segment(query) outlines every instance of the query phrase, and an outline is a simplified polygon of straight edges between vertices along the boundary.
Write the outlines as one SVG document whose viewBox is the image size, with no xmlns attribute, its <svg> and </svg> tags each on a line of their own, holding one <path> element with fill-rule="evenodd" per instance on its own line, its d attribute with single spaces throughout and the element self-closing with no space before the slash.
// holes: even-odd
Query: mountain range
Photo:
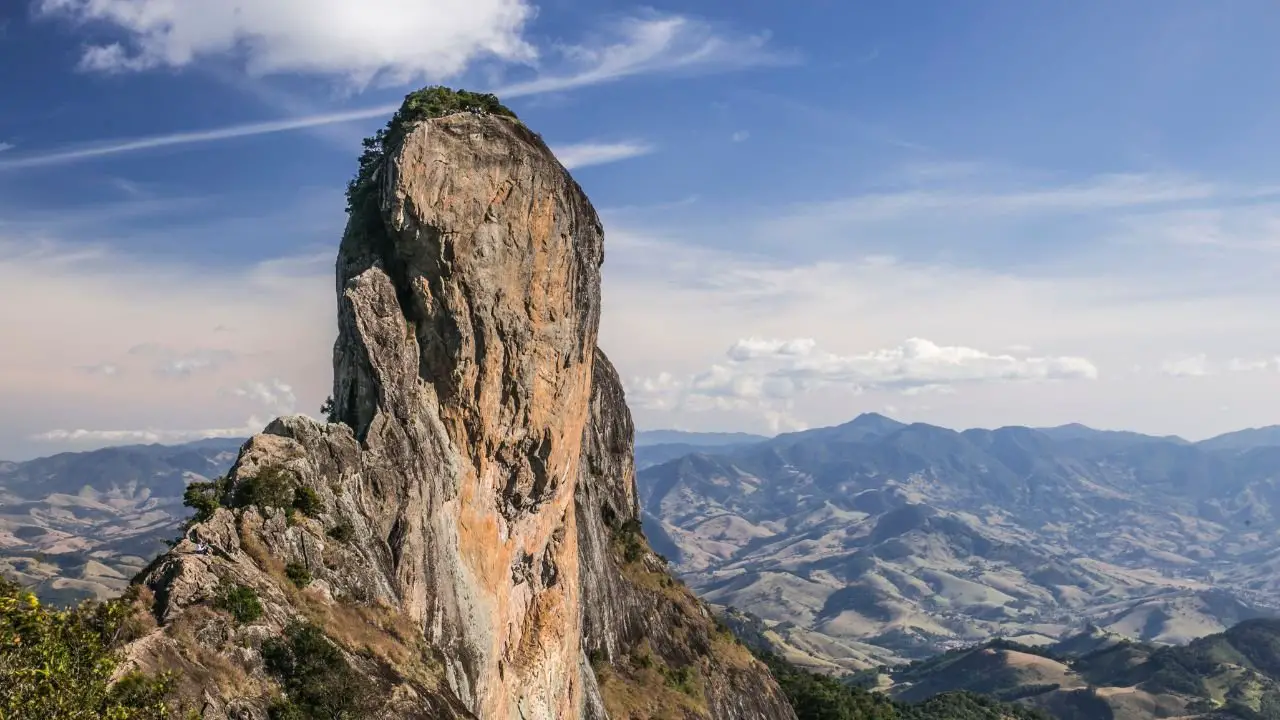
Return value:
<svg viewBox="0 0 1280 720">
<path fill-rule="evenodd" d="M 1100 696 L 1114 717 L 1152 717 L 1234 704 L 1255 710 L 1278 697 L 1276 681 L 1258 669 L 1221 659 L 1244 633 L 1275 629 L 1264 619 L 1277 614 L 1276 569 L 1280 551 L 1280 428 L 1249 429 L 1198 442 L 1076 426 L 957 431 L 868 413 L 842 425 L 770 437 L 734 433 L 636 432 L 637 481 L 646 535 L 694 590 L 733 615 L 749 610 L 757 634 L 788 661 L 827 672 L 855 672 L 858 681 L 913 703 L 941 692 L 974 691 L 1026 704 L 1060 717 L 1086 717 Z M 185 485 L 219 476 L 234 463 L 241 440 L 210 440 L 174 446 L 124 446 L 0 465 L 0 571 L 56 602 L 115 595 L 180 531 Z M 1222 667 L 1181 659 L 1167 670 L 1166 645 L 1209 649 Z M 1099 651 L 1122 646 L 1127 654 L 1116 666 Z M 1170 673 L 1194 675 L 1194 687 L 1169 680 Z"/>
<path fill-rule="evenodd" d="M 90 597 L 103 598 L 119 595 L 131 578 L 166 547 L 190 512 L 181 502 L 187 483 L 207 480 L 227 472 L 244 440 L 210 439 L 176 446 L 142 445 L 106 448 L 89 452 L 65 453 L 20 463 L 0 461 L 0 575 L 32 587 L 48 602 L 67 603 Z"/>
<path fill-rule="evenodd" d="M 1000 636 L 1033 645 L 1049 644 L 1092 625 L 1142 641 L 1182 643 L 1276 612 L 1280 538 L 1280 429 L 1245 430 L 1200 442 L 1068 425 L 1041 429 L 1018 427 L 956 431 L 867 413 L 845 424 L 736 445 L 705 447 L 679 457 L 650 460 L 637 475 L 647 535 L 694 590 L 720 606 L 746 609 L 763 618 L 789 659 L 808 666 L 849 670 L 926 656 Z"/>
</svg>

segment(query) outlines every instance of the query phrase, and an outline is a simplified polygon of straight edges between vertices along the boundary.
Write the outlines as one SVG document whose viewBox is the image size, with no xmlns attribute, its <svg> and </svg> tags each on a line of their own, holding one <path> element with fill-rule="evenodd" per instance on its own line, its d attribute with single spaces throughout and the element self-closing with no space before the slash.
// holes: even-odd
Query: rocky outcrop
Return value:
<svg viewBox="0 0 1280 720">
<path fill-rule="evenodd" d="M 639 532 L 631 455 L 632 427 L 616 372 L 596 349 L 603 229 L 587 198 L 539 137 L 514 118 L 480 112 L 419 112 L 453 95 L 412 95 L 361 170 L 337 263 L 340 332 L 335 346 L 333 423 L 282 417 L 246 443 L 218 496 L 221 506 L 143 575 L 160 628 L 129 648 L 134 665 L 181 670 L 184 697 L 207 718 L 258 718 L 324 702 L 353 716 L 535 719 L 671 716 L 754 719 L 793 717 L 765 670 L 715 626 L 707 609 L 667 575 Z M 288 643 L 314 642 L 300 627 L 319 628 L 332 681 L 293 657 Z M 230 599 L 250 593 L 263 609 L 251 619 Z M 622 701 L 634 691 L 645 696 L 645 708 Z"/>
</svg>

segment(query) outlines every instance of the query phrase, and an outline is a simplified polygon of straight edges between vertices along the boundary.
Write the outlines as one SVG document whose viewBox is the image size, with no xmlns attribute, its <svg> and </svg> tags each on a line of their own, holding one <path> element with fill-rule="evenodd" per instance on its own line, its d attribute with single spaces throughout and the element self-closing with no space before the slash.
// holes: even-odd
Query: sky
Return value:
<svg viewBox="0 0 1280 720">
<path fill-rule="evenodd" d="M 495 92 L 546 139 L 593 200 L 606 226 L 601 346 L 620 370 L 638 427 L 767 433 L 834 424 L 866 411 L 957 428 L 1080 423 L 1192 438 L 1280 422 L 1280 88 L 1280 6 L 1269 0 L 1010 1 L 695 0 L 641 5 L 608 0 L 0 0 L 0 410 L 0 458 L 14 460 L 111 444 L 250 435 L 279 413 L 317 414 L 331 387 L 331 352 L 336 330 L 332 267 L 344 221 L 342 193 L 365 137 L 381 126 L 406 92 L 431 83 Z"/>
</svg>

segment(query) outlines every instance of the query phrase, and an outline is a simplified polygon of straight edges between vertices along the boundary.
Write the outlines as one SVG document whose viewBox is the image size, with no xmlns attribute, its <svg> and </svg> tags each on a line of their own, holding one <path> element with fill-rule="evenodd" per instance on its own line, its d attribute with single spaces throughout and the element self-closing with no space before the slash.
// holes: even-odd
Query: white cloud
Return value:
<svg viewBox="0 0 1280 720">
<path fill-rule="evenodd" d="M 152 343 L 145 343 L 134 347 L 129 350 L 130 355 L 148 358 L 154 374 L 166 377 L 179 378 L 186 378 L 198 373 L 214 371 L 235 359 L 235 353 L 225 349 L 199 348 L 187 351 L 179 351 Z"/>
<path fill-rule="evenodd" d="M 1204 353 L 1178 356 L 1166 360 L 1160 364 L 1158 371 L 1167 376 L 1179 378 L 1202 378 L 1216 376 L 1225 373 L 1249 373 L 1272 370 L 1280 371 L 1280 357 L 1258 358 L 1235 357 L 1225 361 L 1213 361 Z"/>
<path fill-rule="evenodd" d="M 78 23 L 101 23 L 124 33 L 126 42 L 87 46 L 80 62 L 85 70 L 119 72 L 165 67 L 182 68 L 204 57 L 241 56 L 249 72 L 257 75 L 300 72 L 342 77 L 358 87 L 380 78 L 393 83 L 450 78 L 459 74 L 475 62 L 487 58 L 510 62 L 532 62 L 538 54 L 523 38 L 524 27 L 536 11 L 526 0 L 365 0 L 359 3 L 341 0 L 42 0 L 37 7 L 42 14 L 67 17 Z"/>
<path fill-rule="evenodd" d="M 13 144 L 5 142 L 0 142 L 0 152 L 4 152 L 12 149 L 15 147 Z"/>
<path fill-rule="evenodd" d="M 765 65 L 789 64 L 798 61 L 794 54 L 777 51 L 770 47 L 768 34 L 744 35 L 724 33 L 708 23 L 682 16 L 652 16 L 644 18 L 627 18 L 610 27 L 604 37 L 588 44 L 562 46 L 558 48 L 569 68 L 548 72 L 528 81 L 510 83 L 495 92 L 505 98 L 568 90 L 616 81 L 633 76 L 655 74 L 692 74 L 730 71 Z"/>
<path fill-rule="evenodd" d="M 730 138 L 732 142 L 738 143 L 746 141 L 750 137 L 750 133 L 744 130 L 742 131 L 737 131 L 732 134 Z"/>
<path fill-rule="evenodd" d="M 615 162 L 648 154 L 654 151 L 654 147 L 646 143 L 635 141 L 613 143 L 595 143 L 589 142 L 556 146 L 552 147 L 553 152 L 566 168 L 572 169 Z"/>
<path fill-rule="evenodd" d="M 1017 185 L 970 189 L 963 186 L 906 190 L 867 194 L 834 200 L 799 204 L 771 224 L 769 228 L 802 222 L 807 226 L 821 225 L 829 229 L 850 224 L 893 221 L 926 213 L 943 213 L 954 219 L 956 214 L 987 219 L 1005 216 L 1090 211 L 1097 212 L 1209 199 L 1222 195 L 1226 190 L 1212 184 L 1184 177 L 1142 174 L 1107 174 L 1064 185 L 1033 186 Z"/>
<path fill-rule="evenodd" d="M 1280 370 L 1280 357 L 1266 359 L 1256 358 L 1233 358 L 1227 362 L 1226 367 L 1227 371 L 1232 372 L 1252 372 L 1270 370 Z"/>
<path fill-rule="evenodd" d="M 230 391 L 232 395 L 246 399 L 278 415 L 287 415 L 296 412 L 297 399 L 291 386 L 277 379 L 272 379 L 267 381 L 253 381 Z"/>
<path fill-rule="evenodd" d="M 51 151 L 0 161 L 0 170 L 60 165 L 107 156 L 173 146 L 180 146 L 304 129 L 313 127 L 378 117 L 388 117 L 400 107 L 398 103 L 353 110 L 324 113 L 309 116 L 240 124 L 200 131 L 169 133 L 140 138 L 105 141 L 83 147 Z"/>
<path fill-rule="evenodd" d="M 628 18 L 611 26 L 608 33 L 593 44 L 570 45 L 557 48 L 559 63 L 545 63 L 535 79 L 501 84 L 492 91 L 504 99 L 568 90 L 613 82 L 640 75 L 670 73 L 721 72 L 793 60 L 769 48 L 767 35 L 744 36 L 721 33 L 707 23 L 679 16 Z M 166 133 L 145 137 L 108 140 L 83 146 L 46 151 L 0 161 L 0 171 L 66 164 L 119 154 L 315 128 L 389 116 L 401 106 L 398 102 L 345 110 L 317 112 L 272 120 L 243 123 L 201 130 Z M 46 11 L 112 17 L 129 4 L 157 2 L 161 0 L 43 0 Z M 194 0 L 165 4 L 158 16 L 164 18 L 172 12 L 186 13 Z M 271 0 L 263 6 L 290 5 L 289 0 Z M 616 144 L 638 150 L 642 143 Z M 378 62 L 389 62 L 386 56 L 378 54 Z M 151 24 L 153 20 L 125 22 Z"/>
<path fill-rule="evenodd" d="M 155 428 L 142 429 L 107 430 L 71 429 L 56 429 L 32 435 L 29 439 L 40 442 L 63 444 L 91 444 L 96 446 L 132 443 L 179 443 L 208 438 L 237 438 L 248 437 L 261 431 L 265 424 L 256 418 L 251 418 L 243 426 L 224 428 L 206 428 L 182 430 Z"/>
<path fill-rule="evenodd" d="M 80 369 L 84 372 L 91 375 L 98 375 L 108 377 L 117 376 L 120 372 L 119 366 L 111 363 L 98 363 L 98 364 L 83 366 Z"/>
<path fill-rule="evenodd" d="M 663 231 L 628 228 L 617 214 L 605 217 L 608 230 L 601 344 L 627 380 L 628 397 L 639 427 L 687 426 L 698 430 L 771 429 L 779 412 L 808 425 L 834 424 L 891 403 L 903 417 L 950 426 L 1051 425 L 1074 422 L 1196 437 L 1280 421 L 1266 397 L 1280 392 L 1280 373 L 1223 373 L 1204 383 L 1185 384 L 1158 372 L 1129 372 L 1136 364 L 1153 370 L 1190 342 L 1213 344 L 1229 358 L 1270 357 L 1260 342 L 1280 336 L 1280 317 L 1269 310 L 1280 303 L 1280 291 L 1273 283 L 1241 285 L 1217 263 L 1202 264 L 1201 272 L 1229 281 L 1189 287 L 1182 266 L 1152 264 L 1145 255 L 1130 265 L 1102 255 L 1096 267 L 1065 263 L 1059 273 L 1022 274 L 971 265 L 846 255 L 813 262 L 775 259 L 737 249 L 757 217 L 729 215 L 723 222 Z M 985 381 L 987 374 L 1016 378 L 1090 376 L 1090 367 L 1103 369 L 1094 380 L 1061 382 Z M 789 237 L 840 238 L 816 224 Z M 1234 412 L 1228 417 L 1205 413 L 1229 398 Z M 807 347 L 814 340 L 810 353 L 786 361 L 777 355 Z M 904 337 L 929 338 L 929 345 L 902 343 Z M 768 358 L 766 364 L 733 358 Z M 713 242 L 734 250 L 712 249 Z"/>
<path fill-rule="evenodd" d="M 633 397 L 641 406 L 694 411 L 701 409 L 784 409 L 777 406 L 801 395 L 841 387 L 856 394 L 871 390 L 889 390 L 911 395 L 927 392 L 951 392 L 956 386 L 1005 382 L 1097 379 L 1099 370 L 1088 360 L 1080 357 L 1042 357 L 993 354 L 962 346 L 941 346 L 922 338 L 912 338 L 898 346 L 845 356 L 819 350 L 813 338 L 777 340 L 750 338 L 736 341 L 725 354 L 729 362 L 679 380 L 665 372 L 652 379 L 642 378 L 633 383 Z"/>
</svg>

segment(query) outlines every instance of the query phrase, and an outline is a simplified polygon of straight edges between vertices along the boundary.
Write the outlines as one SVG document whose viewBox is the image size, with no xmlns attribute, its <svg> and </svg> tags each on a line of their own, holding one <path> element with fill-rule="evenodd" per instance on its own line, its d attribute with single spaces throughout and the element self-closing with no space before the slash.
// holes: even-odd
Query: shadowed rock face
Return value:
<svg viewBox="0 0 1280 720">
<path fill-rule="evenodd" d="M 793 717 L 766 670 L 718 634 L 706 608 L 669 577 L 637 532 L 631 420 L 616 373 L 596 347 L 603 232 L 589 201 L 539 137 L 511 118 L 462 113 L 414 123 L 387 155 L 377 175 L 376 212 L 353 210 L 336 263 L 340 331 L 334 350 L 334 424 L 297 417 L 280 418 L 246 444 L 229 476 L 225 505 L 143 574 L 162 627 L 133 645 L 129 655 L 143 668 L 171 667 L 184 673 L 182 692 L 208 717 L 261 718 L 278 690 L 257 649 L 299 616 L 320 625 L 354 669 L 381 690 L 375 716 L 507 719 L 607 718 L 633 676 L 627 663 L 642 644 L 687 680 L 666 716 L 760 719 Z M 308 516 L 241 500 L 256 481 L 273 473 L 314 492 L 320 506 Z M 208 606 L 229 583 L 254 588 L 263 602 L 263 618 L 248 625 L 235 624 Z M 305 567 L 314 579 L 298 590 L 284 577 L 288 565 Z M 717 641 L 734 650 L 732 661 L 716 657 Z M 211 554 L 193 554 L 194 540 L 210 543 Z"/>
<path fill-rule="evenodd" d="M 645 674 L 636 667 L 635 659 L 647 653 L 655 662 L 672 669 L 688 668 L 701 684 L 701 708 L 684 708 L 683 717 L 752 720 L 794 718 L 793 711 L 768 671 L 723 629 L 718 628 L 708 608 L 683 585 L 674 581 L 640 534 L 640 513 L 634 477 L 634 428 L 617 372 L 601 351 L 596 351 L 589 419 L 584 437 L 576 494 L 583 613 L 582 646 L 602 673 L 604 702 L 596 715 L 590 705 L 582 717 L 592 720 L 609 718 L 650 717 L 659 708 L 667 709 L 669 700 L 659 694 L 667 688 L 647 688 Z M 658 695 L 651 703 L 637 702 L 635 696 Z M 630 686 L 631 692 L 618 692 L 617 685 Z M 629 554 L 625 548 L 628 542 L 634 544 Z"/>
</svg>

